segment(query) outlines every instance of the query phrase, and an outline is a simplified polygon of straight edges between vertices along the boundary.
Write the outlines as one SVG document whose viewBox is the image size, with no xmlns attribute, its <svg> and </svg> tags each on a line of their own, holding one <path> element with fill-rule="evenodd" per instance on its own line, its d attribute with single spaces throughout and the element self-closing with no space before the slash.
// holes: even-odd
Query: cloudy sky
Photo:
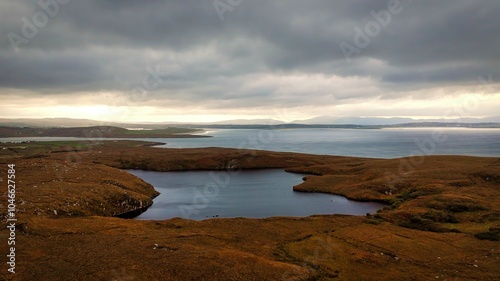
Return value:
<svg viewBox="0 0 500 281">
<path fill-rule="evenodd" d="M 407 0 L 274 1 L 254 0 L 161 1 L 103 0 L 1 0 L 0 5 L 0 77 L 1 118 L 71 117 L 121 121 L 213 121 L 227 119 L 273 118 L 288 121 L 325 115 L 348 116 L 470 117 L 499 116 L 500 99 L 500 0 L 445 0 L 441 1 Z"/>
</svg>

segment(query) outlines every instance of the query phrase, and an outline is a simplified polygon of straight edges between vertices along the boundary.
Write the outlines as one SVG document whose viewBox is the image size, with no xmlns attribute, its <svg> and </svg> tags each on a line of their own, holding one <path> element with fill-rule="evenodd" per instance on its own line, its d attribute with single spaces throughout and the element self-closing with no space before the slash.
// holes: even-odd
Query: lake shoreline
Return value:
<svg viewBox="0 0 500 281">
<path fill-rule="evenodd" d="M 477 279 L 492 280 L 499 274 L 497 259 L 500 253 L 497 241 L 479 240 L 498 237 L 500 205 L 500 159 L 496 157 L 444 156 L 426 156 L 421 164 L 411 166 L 411 173 L 399 173 L 402 163 L 420 163 L 411 158 L 377 159 L 219 148 L 169 149 L 145 146 L 146 142 L 134 141 L 102 141 L 92 146 L 85 146 L 85 142 L 26 143 L 26 148 L 0 150 L 1 173 L 6 174 L 7 163 L 15 163 L 18 172 L 19 210 L 18 248 L 19 252 L 18 274 L 25 279 L 41 278 L 57 280 L 69 270 L 79 276 L 92 276 L 98 279 L 113 279 L 113 273 L 124 268 L 139 281 L 163 278 L 168 280 L 201 278 L 197 272 L 202 272 L 207 280 L 216 278 L 221 272 L 229 278 L 237 278 L 241 272 L 254 272 L 254 277 L 260 280 L 277 279 L 290 275 L 297 280 L 318 279 L 327 272 L 340 278 L 370 276 L 374 274 L 395 280 L 407 279 L 410 275 L 420 280 L 440 274 L 447 278 Z M 262 219 L 219 218 L 196 221 L 175 218 L 161 221 L 144 221 L 116 218 L 112 216 L 148 205 L 157 193 L 150 184 L 121 170 L 131 168 L 159 171 L 200 170 L 216 170 L 229 173 L 233 169 L 258 169 L 275 168 L 291 170 L 309 174 L 298 189 L 338 194 L 355 199 L 385 200 L 390 204 L 377 214 L 367 216 L 323 215 L 298 218 L 278 217 Z M 311 260 L 313 251 L 322 251 L 321 260 Z M 240 268 L 234 272 L 228 261 L 238 262 Z M 449 271 L 443 273 L 440 256 Z M 0 234 L 7 235 L 8 229 L 1 229 Z M 171 270 L 179 272 L 173 277 Z"/>
<path fill-rule="evenodd" d="M 294 186 L 303 182 L 304 174 L 287 172 L 283 169 L 244 169 L 230 172 L 220 171 L 179 171 L 161 172 L 138 170 L 124 170 L 127 172 L 138 177 L 151 184 L 160 195 L 155 198 L 153 205 L 143 213 L 138 215 L 135 219 L 146 220 L 160 220 L 180 217 L 188 219 L 201 220 L 214 217 L 223 218 L 243 217 L 248 218 L 266 218 L 279 216 L 298 217 L 305 217 L 320 214 L 337 214 L 364 215 L 368 213 L 374 214 L 380 209 L 386 206 L 371 201 L 350 200 L 343 196 L 324 192 L 303 192 L 294 190 Z M 200 199 L 189 202 L 189 198 L 196 198 Z M 296 209 L 299 204 L 302 208 Z M 197 202 L 203 200 L 203 204 Z"/>
</svg>

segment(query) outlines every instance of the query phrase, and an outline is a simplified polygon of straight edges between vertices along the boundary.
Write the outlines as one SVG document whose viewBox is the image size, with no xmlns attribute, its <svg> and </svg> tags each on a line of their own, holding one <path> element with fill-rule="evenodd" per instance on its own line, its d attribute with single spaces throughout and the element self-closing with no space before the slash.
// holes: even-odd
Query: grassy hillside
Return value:
<svg viewBox="0 0 500 281">
<path fill-rule="evenodd" d="M 165 138 L 188 137 L 202 137 L 204 136 L 190 135 L 188 134 L 200 131 L 199 129 L 183 128 L 170 127 L 165 129 L 145 130 L 129 130 L 124 128 L 108 126 L 95 126 L 91 127 L 58 128 L 33 128 L 25 127 L 21 128 L 13 127 L 0 127 L 0 137 L 68 137 L 91 138 Z"/>
<path fill-rule="evenodd" d="M 417 162 L 413 159 L 372 159 L 216 148 L 182 149 L 166 149 L 147 146 L 147 142 L 125 141 L 98 141 L 89 146 L 89 142 L 56 142 L 12 144 L 1 144 L 0 174 L 4 182 L 8 163 L 16 164 L 18 219 L 16 231 L 17 271 L 14 280 L 328 280 L 498 280 L 500 252 L 498 239 L 500 231 L 500 158 L 453 156 L 428 156 Z M 303 183 L 295 187 L 297 191 L 334 193 L 358 200 L 373 200 L 388 203 L 379 213 L 365 216 L 324 215 L 305 218 L 233 219 L 217 219 L 194 221 L 176 218 L 162 221 L 141 221 L 112 217 L 117 215 L 138 210 L 149 205 L 156 194 L 152 186 L 125 172 L 120 168 L 130 168 L 160 171 L 183 170 L 223 170 L 229 173 L 235 169 L 278 168 L 309 174 Z M 401 170 L 402 163 L 414 163 L 411 170 Z M 2 208 L 0 217 L 6 225 L 6 208 Z M 9 237 L 8 228 L 0 230 L 1 237 Z M 7 243 L 2 243 L 0 251 L 7 253 Z M 5 191 L 1 196 L 2 202 L 8 202 Z M 32 154 L 36 149 L 42 149 L 44 153 Z M 2 278 L 9 280 L 2 272 Z"/>
</svg>

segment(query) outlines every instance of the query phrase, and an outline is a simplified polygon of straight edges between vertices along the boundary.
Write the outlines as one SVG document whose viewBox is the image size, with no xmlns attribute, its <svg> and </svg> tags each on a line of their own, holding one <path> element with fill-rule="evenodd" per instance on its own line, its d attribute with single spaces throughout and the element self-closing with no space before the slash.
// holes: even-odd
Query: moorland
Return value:
<svg viewBox="0 0 500 281">
<path fill-rule="evenodd" d="M 16 198 L 18 222 L 16 226 L 16 275 L 3 270 L 0 276 L 8 280 L 364 280 L 498 280 L 500 252 L 500 159 L 494 157 L 432 156 L 391 159 L 374 159 L 221 148 L 172 149 L 152 147 L 153 143 L 138 141 L 97 141 L 0 143 L 0 174 L 5 184 L 8 164 L 16 164 Z M 300 218 L 293 217 L 212 219 L 199 221 L 177 218 L 161 221 L 144 221 L 120 218 L 148 208 L 157 194 L 152 186 L 122 169 L 139 169 L 156 171 L 210 170 L 234 171 L 240 169 L 260 169 L 278 168 L 307 174 L 303 183 L 292 188 L 301 192 L 323 192 L 341 195 L 354 200 L 383 202 L 387 205 L 377 213 L 364 216 L 322 215 Z M 6 223 L 7 190 L 2 193 L 2 223 Z M 0 230 L 1 237 L 9 237 L 8 228 Z M 0 248 L 3 253 L 9 250 L 6 242 Z"/>
</svg>

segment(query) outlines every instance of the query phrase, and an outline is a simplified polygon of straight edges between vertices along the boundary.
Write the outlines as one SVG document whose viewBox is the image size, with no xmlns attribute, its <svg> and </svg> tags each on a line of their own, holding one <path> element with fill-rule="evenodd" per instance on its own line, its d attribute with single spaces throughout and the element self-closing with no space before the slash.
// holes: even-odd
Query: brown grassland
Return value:
<svg viewBox="0 0 500 281">
<path fill-rule="evenodd" d="M 133 141 L 101 141 L 97 142 L 68 142 L 0 144 L 0 176 L 2 184 L 1 213 L 2 224 L 7 225 L 7 163 L 16 164 L 16 200 L 18 221 L 16 231 L 16 274 L 7 273 L 6 259 L 8 230 L 4 227 L 0 230 L 2 265 L 0 278 L 8 280 L 500 280 L 500 159 L 491 157 L 433 156 L 393 159 L 372 159 L 216 148 L 188 149 L 168 149 L 151 147 L 149 143 Z M 303 218 L 276 217 L 265 219 L 236 218 L 195 221 L 178 218 L 161 221 L 141 221 L 116 217 L 148 207 L 157 193 L 151 185 L 121 170 L 130 168 L 158 171 L 191 170 L 219 170 L 279 168 L 308 174 L 303 183 L 293 188 L 297 191 L 334 193 L 356 200 L 385 202 L 387 206 L 376 214 L 364 216 L 320 215 Z"/>
</svg>

